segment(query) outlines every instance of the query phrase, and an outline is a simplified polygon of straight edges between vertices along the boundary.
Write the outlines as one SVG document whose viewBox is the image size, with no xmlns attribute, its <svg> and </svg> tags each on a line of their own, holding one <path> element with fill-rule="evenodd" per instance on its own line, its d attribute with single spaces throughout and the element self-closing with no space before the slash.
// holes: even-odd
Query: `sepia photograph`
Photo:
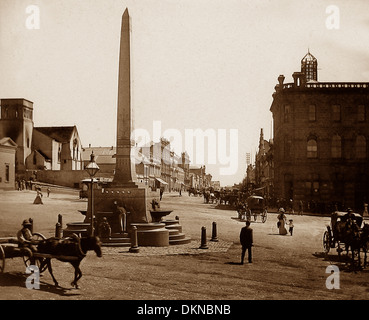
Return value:
<svg viewBox="0 0 369 320">
<path fill-rule="evenodd" d="M 120 300 L 131 318 L 163 317 L 171 319 L 202 316 L 232 318 L 242 310 L 244 301 L 369 300 L 369 269 L 367 255 L 369 245 L 369 2 L 362 0 L 197 0 L 0 0 L 0 300 Z"/>
</svg>

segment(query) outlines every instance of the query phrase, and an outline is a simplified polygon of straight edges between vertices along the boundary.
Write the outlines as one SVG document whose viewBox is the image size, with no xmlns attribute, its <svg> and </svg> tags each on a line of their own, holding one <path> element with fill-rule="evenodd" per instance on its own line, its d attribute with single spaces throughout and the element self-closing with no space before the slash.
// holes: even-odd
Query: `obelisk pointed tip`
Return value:
<svg viewBox="0 0 369 320">
<path fill-rule="evenodd" d="M 129 15 L 128 8 L 126 8 L 123 14 L 123 17 L 129 17 Z"/>
</svg>

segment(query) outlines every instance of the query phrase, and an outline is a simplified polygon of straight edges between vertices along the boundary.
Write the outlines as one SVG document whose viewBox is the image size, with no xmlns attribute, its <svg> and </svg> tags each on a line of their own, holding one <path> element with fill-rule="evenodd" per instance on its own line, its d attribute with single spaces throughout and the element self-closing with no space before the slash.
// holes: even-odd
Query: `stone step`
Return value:
<svg viewBox="0 0 369 320">
<path fill-rule="evenodd" d="M 166 225 L 165 228 L 169 230 L 177 230 L 178 232 L 182 232 L 182 226 L 178 224 L 175 225 L 175 224 L 171 225 Z"/>
<path fill-rule="evenodd" d="M 107 242 L 103 242 L 102 245 L 104 247 L 131 247 L 131 244 L 129 243 L 121 243 Z"/>
<path fill-rule="evenodd" d="M 175 240 L 170 240 L 169 243 L 171 245 L 178 245 L 187 244 L 191 242 L 191 238 L 189 237 L 184 237 L 186 238 Z"/>
<path fill-rule="evenodd" d="M 169 235 L 169 241 L 174 240 L 178 240 L 183 239 L 187 236 L 183 233 L 179 233 L 174 235 Z"/>
<path fill-rule="evenodd" d="M 167 220 L 162 220 L 161 223 L 165 223 L 167 226 L 175 224 L 179 224 L 179 220 L 175 219 L 165 219 Z"/>
<path fill-rule="evenodd" d="M 169 231 L 169 236 L 176 235 L 180 233 L 181 232 L 177 229 L 168 229 Z"/>
</svg>

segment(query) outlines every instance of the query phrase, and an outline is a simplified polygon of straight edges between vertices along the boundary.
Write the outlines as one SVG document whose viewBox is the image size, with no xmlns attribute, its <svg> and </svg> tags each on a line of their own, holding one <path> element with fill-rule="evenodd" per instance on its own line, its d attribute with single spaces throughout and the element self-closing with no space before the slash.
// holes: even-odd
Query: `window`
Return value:
<svg viewBox="0 0 369 320">
<path fill-rule="evenodd" d="M 339 105 L 333 105 L 333 110 L 332 108 L 333 114 L 333 121 L 341 121 L 341 106 Z"/>
<path fill-rule="evenodd" d="M 366 157 L 366 139 L 364 136 L 360 135 L 356 137 L 355 146 L 355 150 L 356 158 L 359 159 L 365 159 Z"/>
<path fill-rule="evenodd" d="M 5 164 L 5 182 L 9 182 L 10 180 L 10 166 L 9 164 Z"/>
<path fill-rule="evenodd" d="M 287 136 L 285 136 L 284 139 L 284 155 L 285 159 L 289 159 L 291 156 L 292 143 L 291 139 Z"/>
<path fill-rule="evenodd" d="M 310 158 L 317 158 L 317 143 L 316 139 L 309 139 L 307 142 L 307 157 Z"/>
<path fill-rule="evenodd" d="M 364 122 L 366 120 L 366 116 L 365 107 L 364 105 L 359 105 L 358 108 L 357 117 L 358 115 L 357 121 L 362 122 Z"/>
<path fill-rule="evenodd" d="M 61 161 L 61 148 L 59 145 L 58 154 L 58 163 L 62 162 Z"/>
<path fill-rule="evenodd" d="M 308 113 L 308 117 L 309 121 L 316 121 L 316 106 L 314 105 L 309 105 Z"/>
<path fill-rule="evenodd" d="M 331 152 L 332 158 L 341 158 L 342 154 L 341 137 L 338 135 L 334 135 L 332 139 Z"/>
</svg>

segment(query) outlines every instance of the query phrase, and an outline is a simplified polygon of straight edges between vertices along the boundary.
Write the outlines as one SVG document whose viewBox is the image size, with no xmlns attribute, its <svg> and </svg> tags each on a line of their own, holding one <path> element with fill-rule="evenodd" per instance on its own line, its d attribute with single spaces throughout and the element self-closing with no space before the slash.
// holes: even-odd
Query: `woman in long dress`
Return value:
<svg viewBox="0 0 369 320">
<path fill-rule="evenodd" d="M 280 208 L 279 211 L 278 218 L 277 216 L 278 222 L 279 234 L 281 235 L 285 235 L 287 234 L 287 230 L 285 226 L 287 218 L 286 218 L 285 214 L 285 210 L 282 208 Z"/>
</svg>

